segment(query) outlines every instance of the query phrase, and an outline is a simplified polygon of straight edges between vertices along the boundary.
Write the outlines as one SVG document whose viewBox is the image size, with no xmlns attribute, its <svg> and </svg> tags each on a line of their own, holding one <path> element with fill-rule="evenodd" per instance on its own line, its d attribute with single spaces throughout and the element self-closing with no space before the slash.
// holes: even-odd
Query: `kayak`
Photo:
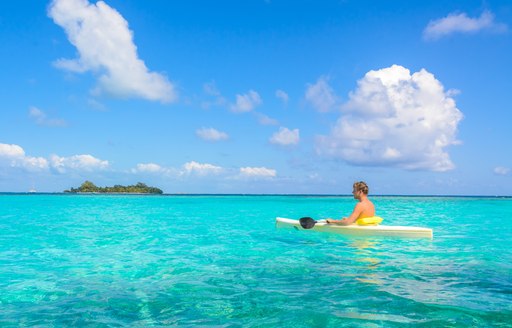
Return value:
<svg viewBox="0 0 512 328">
<path fill-rule="evenodd" d="M 318 221 L 312 229 L 303 229 L 298 220 L 286 218 L 278 217 L 276 219 L 276 228 L 290 228 L 298 230 L 309 230 L 334 233 L 346 235 L 359 236 L 388 236 L 401 237 L 424 238 L 433 238 L 433 229 L 421 227 L 403 226 L 371 225 L 364 226 L 355 224 L 351 225 L 346 225 L 328 224 L 322 221 Z"/>
</svg>

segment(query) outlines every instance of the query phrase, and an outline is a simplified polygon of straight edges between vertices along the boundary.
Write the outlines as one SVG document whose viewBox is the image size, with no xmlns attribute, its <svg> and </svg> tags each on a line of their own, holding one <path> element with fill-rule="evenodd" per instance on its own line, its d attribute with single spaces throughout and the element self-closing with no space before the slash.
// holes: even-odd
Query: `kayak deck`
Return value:
<svg viewBox="0 0 512 328">
<path fill-rule="evenodd" d="M 433 230 L 429 228 L 406 226 L 398 226 L 376 225 L 365 226 L 357 225 L 346 225 L 328 224 L 324 222 L 317 222 L 313 228 L 309 229 L 305 229 L 301 227 L 299 220 L 277 217 L 276 220 L 276 228 L 292 228 L 300 230 L 309 230 L 334 233 L 357 236 L 390 236 L 401 237 L 424 238 L 433 238 Z"/>
</svg>

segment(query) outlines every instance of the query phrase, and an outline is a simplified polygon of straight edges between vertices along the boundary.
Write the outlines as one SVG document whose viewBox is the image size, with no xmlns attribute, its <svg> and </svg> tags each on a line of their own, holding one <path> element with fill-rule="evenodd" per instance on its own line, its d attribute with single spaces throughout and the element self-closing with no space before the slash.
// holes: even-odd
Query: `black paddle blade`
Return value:
<svg viewBox="0 0 512 328">
<path fill-rule="evenodd" d="M 310 229 L 314 227 L 317 221 L 316 221 L 310 217 L 303 217 L 299 219 L 300 225 L 305 229 Z"/>
</svg>

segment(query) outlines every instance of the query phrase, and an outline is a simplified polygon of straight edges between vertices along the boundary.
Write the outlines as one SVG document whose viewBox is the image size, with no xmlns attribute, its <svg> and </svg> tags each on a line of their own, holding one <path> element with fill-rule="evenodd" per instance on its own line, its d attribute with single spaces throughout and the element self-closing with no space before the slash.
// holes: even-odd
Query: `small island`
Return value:
<svg viewBox="0 0 512 328">
<path fill-rule="evenodd" d="M 72 188 L 63 192 L 68 193 L 92 193 L 125 194 L 161 194 L 164 192 L 160 189 L 155 187 L 150 187 L 145 184 L 140 182 L 135 185 L 124 186 L 120 185 L 115 185 L 111 187 L 98 187 L 93 183 L 89 181 L 85 181 L 79 188 Z"/>
</svg>

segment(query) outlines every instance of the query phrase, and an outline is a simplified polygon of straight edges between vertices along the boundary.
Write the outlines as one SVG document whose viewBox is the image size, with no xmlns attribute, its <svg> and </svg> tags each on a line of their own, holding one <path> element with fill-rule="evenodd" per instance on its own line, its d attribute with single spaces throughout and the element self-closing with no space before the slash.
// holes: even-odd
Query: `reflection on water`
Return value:
<svg viewBox="0 0 512 328">
<path fill-rule="evenodd" d="M 358 239 L 351 242 L 347 246 L 354 248 L 356 256 L 357 256 L 355 260 L 360 263 L 365 264 L 366 272 L 361 272 L 355 279 L 358 281 L 363 283 L 380 285 L 382 282 L 379 277 L 376 273 L 372 271 L 377 269 L 381 261 L 379 258 L 375 257 L 375 250 L 378 249 L 379 244 L 374 241 L 362 239 Z"/>
<path fill-rule="evenodd" d="M 352 279 L 367 284 L 381 284 L 382 282 L 378 275 L 376 274 L 375 270 L 377 270 L 381 262 L 378 251 L 380 245 L 378 241 L 376 241 L 364 238 L 356 238 L 342 239 L 332 236 L 328 239 L 330 244 L 338 245 L 346 249 L 346 257 L 354 264 L 350 265 L 353 270 L 341 272 L 340 276 Z M 354 266 L 357 263 L 362 264 Z"/>
</svg>

